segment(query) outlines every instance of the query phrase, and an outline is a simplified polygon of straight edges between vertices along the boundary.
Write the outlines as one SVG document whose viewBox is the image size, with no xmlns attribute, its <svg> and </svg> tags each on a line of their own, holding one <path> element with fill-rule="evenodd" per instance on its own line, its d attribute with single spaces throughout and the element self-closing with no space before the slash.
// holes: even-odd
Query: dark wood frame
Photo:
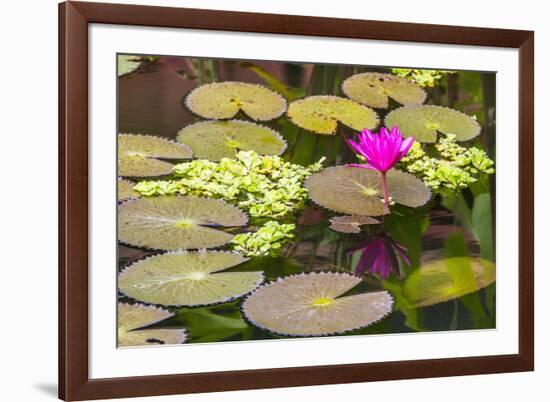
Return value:
<svg viewBox="0 0 550 402">
<path fill-rule="evenodd" d="M 527 31 L 341 19 L 144 6 L 75 2 L 65 2 L 59 8 L 59 397 L 67 401 L 127 397 L 328 384 L 525 371 L 534 370 L 534 153 L 534 32 Z M 88 85 L 88 27 L 89 23 L 98 23 L 300 35 L 504 47 L 519 49 L 519 218 L 519 353 L 512 355 L 320 366 L 102 379 L 88 379 Z"/>
</svg>

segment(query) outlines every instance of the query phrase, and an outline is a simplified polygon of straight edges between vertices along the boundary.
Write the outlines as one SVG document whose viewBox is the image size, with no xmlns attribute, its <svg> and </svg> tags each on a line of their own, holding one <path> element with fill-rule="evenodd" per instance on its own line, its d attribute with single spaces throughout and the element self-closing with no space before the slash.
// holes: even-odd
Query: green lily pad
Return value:
<svg viewBox="0 0 550 402">
<path fill-rule="evenodd" d="M 467 141 L 479 135 L 481 131 L 481 127 L 475 119 L 459 111 L 441 106 L 429 105 L 423 105 L 421 106 L 407 106 L 396 109 L 390 112 L 385 119 L 385 125 L 388 127 L 398 126 L 404 136 L 413 136 L 417 141 L 427 143 L 434 143 L 437 139 L 437 132 L 456 135 L 457 141 Z"/>
<path fill-rule="evenodd" d="M 171 173 L 173 166 L 171 163 L 155 158 L 170 159 L 188 159 L 192 157 L 192 151 L 188 146 L 159 137 L 147 135 L 121 134 L 118 137 L 118 171 L 121 176 L 134 177 L 146 177 L 166 175 Z"/>
<path fill-rule="evenodd" d="M 208 159 L 214 161 L 218 161 L 225 157 L 232 158 L 241 150 L 248 151 L 252 150 L 262 155 L 280 155 L 285 151 L 287 144 L 280 134 L 270 128 L 253 123 L 244 121 L 233 120 L 231 121 L 211 121 L 199 122 L 188 126 L 179 131 L 177 140 L 191 147 L 196 157 Z"/>
<path fill-rule="evenodd" d="M 310 198 L 316 203 L 328 209 L 338 212 L 353 215 L 380 216 L 386 213 L 383 202 L 383 195 L 381 187 L 381 176 L 379 172 L 368 169 L 344 166 L 336 166 L 327 168 L 310 176 L 305 183 Z M 430 191 L 421 180 L 410 174 L 393 169 L 387 172 L 388 192 L 392 200 L 400 204 L 411 207 L 418 207 L 424 205 L 430 198 Z"/>
<path fill-rule="evenodd" d="M 354 75 L 346 79 L 342 85 L 342 90 L 349 98 L 366 105 L 376 108 L 387 108 L 389 99 L 391 98 L 403 105 L 420 105 L 426 100 L 426 92 L 417 85 L 404 78 L 394 75 L 369 72 Z"/>
<path fill-rule="evenodd" d="M 118 75 L 119 77 L 133 72 L 138 69 L 142 62 L 142 58 L 138 56 L 130 55 L 119 55 L 117 60 L 118 64 Z"/>
<path fill-rule="evenodd" d="M 286 100 L 279 94 L 263 86 L 240 82 L 220 82 L 203 85 L 191 91 L 187 96 L 185 100 L 185 104 L 187 108 L 197 115 L 209 119 L 228 119 L 232 118 L 241 110 L 249 117 L 256 121 L 264 121 L 271 120 L 278 117 L 283 114 L 287 106 Z"/>
<path fill-rule="evenodd" d="M 327 95 L 312 96 L 292 102 L 289 106 L 288 115 L 292 122 L 298 126 L 307 130 L 320 134 L 327 134 L 331 135 L 335 134 L 339 122 L 358 131 L 365 129 L 374 129 L 378 124 L 378 116 L 375 111 L 350 99 Z"/>
<path fill-rule="evenodd" d="M 365 225 L 380 224 L 380 221 L 371 217 L 367 216 L 351 215 L 345 216 L 338 216 L 330 218 L 330 224 L 329 228 L 335 231 L 343 233 L 360 233 L 361 231 L 360 226 Z"/>
<path fill-rule="evenodd" d="M 407 299 L 413 307 L 427 306 L 455 299 L 479 290 L 495 282 L 496 276 L 496 268 L 494 263 L 480 258 L 457 257 L 433 261 L 412 272 L 403 285 L 403 292 Z"/>
<path fill-rule="evenodd" d="M 229 242 L 235 236 L 217 228 L 221 227 L 233 227 L 247 225 L 247 216 L 238 208 L 221 200 L 188 196 L 159 196 L 126 201 L 119 206 L 118 231 L 120 242 L 134 246 L 150 249 L 166 250 L 211 248 L 221 246 Z"/>
<path fill-rule="evenodd" d="M 247 259 L 235 253 L 209 250 L 191 252 L 179 251 L 153 256 L 133 263 L 119 275 L 118 285 L 121 292 L 130 297 L 144 302 L 169 306 L 190 306 L 207 305 L 225 302 L 239 297 L 250 292 L 263 282 L 263 272 L 219 272 L 247 261 Z"/>
<path fill-rule="evenodd" d="M 326 272 L 315 272 L 285 277 L 260 287 L 247 297 L 242 307 L 245 317 L 254 325 L 272 332 L 283 335 L 296 336 L 319 336 L 337 334 L 368 326 L 380 320 L 392 311 L 393 299 L 387 291 L 381 291 L 358 294 L 341 297 L 361 282 L 361 278 L 349 274 Z"/>
<path fill-rule="evenodd" d="M 140 197 L 140 194 L 133 189 L 135 184 L 131 181 L 120 178 L 118 178 L 117 183 L 117 197 L 118 201 L 122 201 L 126 200 Z"/>
<path fill-rule="evenodd" d="M 117 341 L 118 347 L 147 346 L 152 346 L 161 344 L 180 344 L 186 342 L 187 338 L 186 330 L 182 328 L 174 329 L 139 329 L 159 322 L 175 315 L 166 310 L 152 306 L 147 306 L 140 304 L 136 304 L 118 303 L 118 337 Z"/>
</svg>

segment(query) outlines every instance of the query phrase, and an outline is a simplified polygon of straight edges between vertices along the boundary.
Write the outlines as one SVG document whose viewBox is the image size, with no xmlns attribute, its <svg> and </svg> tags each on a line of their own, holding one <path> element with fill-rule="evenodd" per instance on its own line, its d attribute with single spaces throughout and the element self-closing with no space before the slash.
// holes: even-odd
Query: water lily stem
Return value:
<svg viewBox="0 0 550 402">
<path fill-rule="evenodd" d="M 389 212 L 389 198 L 387 182 L 386 172 L 381 172 L 381 176 L 382 188 L 383 191 L 385 208 L 386 208 L 387 212 Z"/>
</svg>

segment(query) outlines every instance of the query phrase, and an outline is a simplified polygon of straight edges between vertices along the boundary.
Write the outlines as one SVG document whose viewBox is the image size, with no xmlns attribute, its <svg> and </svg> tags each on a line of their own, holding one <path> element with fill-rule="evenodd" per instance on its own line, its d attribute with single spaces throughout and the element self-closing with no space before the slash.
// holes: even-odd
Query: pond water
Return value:
<svg viewBox="0 0 550 402">
<path fill-rule="evenodd" d="M 281 250 L 265 256 L 251 256 L 248 260 L 224 269 L 224 273 L 263 272 L 264 283 L 301 273 L 331 272 L 360 278 L 355 286 L 347 287 L 338 298 L 384 291 L 391 295 L 392 307 L 388 312 L 355 329 L 335 331 L 321 323 L 318 331 L 282 334 L 284 330 L 271 330 L 244 313 L 243 303 L 246 295 L 204 306 L 173 306 L 118 294 L 119 303 L 155 305 L 174 314 L 164 319 L 145 322 L 145 329 L 185 329 L 186 342 L 194 343 L 285 338 L 289 336 L 378 334 L 495 328 L 494 221 L 495 191 L 494 174 L 480 174 L 463 186 L 456 184 L 462 179 L 451 174 L 438 179 L 443 185 L 450 183 L 447 190 L 430 186 L 431 199 L 419 207 L 402 206 L 396 198 L 388 215 L 373 215 L 378 223 L 352 227 L 357 233 L 344 233 L 331 229 L 331 217 L 347 215 L 343 211 L 326 208 L 322 201 L 307 198 L 297 210 L 276 221 L 294 225 L 293 238 L 284 242 Z M 206 119 L 190 111 L 184 100 L 190 91 L 205 84 L 228 81 L 258 84 L 281 94 L 290 102 L 316 95 L 332 95 L 348 98 L 341 88 L 345 79 L 366 72 L 405 74 L 386 67 L 322 65 L 253 61 L 216 60 L 173 57 L 151 57 L 141 61 L 136 71 L 118 78 L 118 132 L 156 136 L 176 140 L 181 129 Z M 430 86 L 417 85 L 427 94 L 423 104 L 444 106 L 474 117 L 481 130 L 479 135 L 465 141 L 452 142 L 467 150 L 473 146 L 484 151 L 488 159 L 495 160 L 495 73 L 457 71 L 443 74 Z M 357 130 L 339 122 L 335 135 L 317 134 L 296 124 L 284 113 L 277 118 L 257 122 L 280 133 L 287 145 L 281 157 L 292 164 L 310 166 L 323 158 L 323 168 L 361 162 L 343 139 L 352 139 Z M 119 272 L 162 251 L 123 242 L 118 245 Z M 222 229 L 225 234 L 252 233 L 270 219 L 253 219 L 247 224 Z M 392 270 L 387 277 L 372 272 L 376 252 L 388 254 L 381 257 Z M 368 304 L 343 311 L 336 319 L 360 320 Z M 387 114 L 403 106 L 390 96 L 388 107 L 374 108 L 382 123 Z M 166 175 L 158 177 L 124 177 L 134 185 L 143 180 L 165 180 L 171 178 Z M 422 143 L 423 150 L 428 157 L 441 157 L 432 143 Z M 144 344 L 166 343 L 152 332 Z M 344 193 L 335 201 L 344 207 L 350 202 Z M 234 119 L 253 121 L 241 110 Z M 426 181 L 425 171 L 417 171 L 418 182 Z M 230 243 L 213 249 L 230 250 Z M 476 269 L 480 263 L 483 271 L 480 278 Z M 325 303 L 324 298 L 317 298 L 317 306 Z M 445 137 L 438 125 L 438 139 Z M 183 157 L 170 163 L 186 163 Z M 396 167 L 406 171 L 408 165 L 403 164 Z M 323 191 L 331 192 L 331 181 Z M 380 123 L 372 130 L 378 132 Z"/>
</svg>

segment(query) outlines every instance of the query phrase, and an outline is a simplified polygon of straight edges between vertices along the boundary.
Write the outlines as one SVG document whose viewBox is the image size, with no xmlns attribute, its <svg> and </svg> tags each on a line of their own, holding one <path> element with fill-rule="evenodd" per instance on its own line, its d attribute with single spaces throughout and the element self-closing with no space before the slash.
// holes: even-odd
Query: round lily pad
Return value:
<svg viewBox="0 0 550 402">
<path fill-rule="evenodd" d="M 242 308 L 247 319 L 256 326 L 281 335 L 300 336 L 320 336 L 341 333 L 370 325 L 384 317 L 391 312 L 393 303 L 392 296 L 386 291 L 381 291 L 365 293 L 341 297 L 345 293 L 361 282 L 360 278 L 349 274 L 326 272 L 316 272 L 285 277 L 260 287 L 247 297 Z"/>
<path fill-rule="evenodd" d="M 143 248 L 165 250 L 211 248 L 226 244 L 235 236 L 218 228 L 227 227 L 244 226 L 247 222 L 247 216 L 238 208 L 221 200 L 188 196 L 160 196 L 149 198 L 141 198 L 124 202 L 119 207 L 118 230 L 119 240 L 123 243 Z"/>
<path fill-rule="evenodd" d="M 118 178 L 117 183 L 117 197 L 118 201 L 121 201 L 134 198 L 137 198 L 141 195 L 133 189 L 135 184 L 131 181 L 120 178 Z"/>
<path fill-rule="evenodd" d="M 316 203 L 332 211 L 354 215 L 379 216 L 386 213 L 383 202 L 383 195 L 381 187 L 381 176 L 379 172 L 368 169 L 345 166 L 336 166 L 327 168 L 310 176 L 305 183 L 310 198 Z M 400 204 L 411 207 L 418 207 L 423 205 L 430 199 L 430 191 L 421 180 L 410 174 L 393 169 L 387 172 L 388 191 L 391 199 Z"/>
<path fill-rule="evenodd" d="M 480 258 L 459 257 L 433 261 L 412 272 L 403 285 L 403 293 L 411 304 L 416 307 L 428 306 L 454 299 L 479 290 L 495 282 L 496 276 L 496 268 L 494 263 Z"/>
<path fill-rule="evenodd" d="M 338 216 L 330 218 L 330 224 L 329 228 L 335 231 L 343 233 L 360 233 L 360 226 L 364 225 L 381 224 L 378 220 L 368 216 L 363 216 L 355 215 L 349 216 Z"/>
<path fill-rule="evenodd" d="M 378 116 L 375 111 L 350 99 L 327 95 L 321 95 L 319 96 L 312 96 L 292 102 L 289 106 L 288 115 L 292 122 L 298 126 L 307 130 L 320 134 L 335 134 L 339 122 L 358 131 L 365 129 L 374 129 L 378 124 Z"/>
<path fill-rule="evenodd" d="M 457 141 L 466 141 L 475 137 L 480 134 L 481 127 L 475 119 L 459 111 L 442 106 L 428 105 L 422 105 L 420 106 L 407 106 L 396 109 L 390 112 L 385 119 L 385 125 L 388 127 L 398 126 L 404 136 L 413 136 L 418 142 L 433 143 L 437 141 L 437 132 L 456 135 Z"/>
<path fill-rule="evenodd" d="M 228 119 L 232 118 L 241 110 L 249 117 L 256 121 L 262 121 L 271 120 L 280 116 L 286 110 L 287 104 L 285 99 L 277 93 L 263 86 L 240 82 L 220 82 L 203 85 L 191 91 L 187 96 L 185 100 L 185 104 L 193 113 L 204 118 L 211 119 Z"/>
<path fill-rule="evenodd" d="M 138 56 L 130 55 L 118 55 L 118 75 L 119 77 L 133 72 L 138 69 L 142 62 L 142 58 Z"/>
<path fill-rule="evenodd" d="M 173 314 L 163 309 L 152 306 L 146 306 L 142 304 L 136 304 L 118 303 L 118 338 L 117 343 L 119 347 L 146 346 L 150 346 L 166 344 L 179 344 L 184 343 L 187 339 L 186 330 L 182 328 L 174 329 L 139 329 L 159 322 L 173 316 Z"/>
<path fill-rule="evenodd" d="M 211 121 L 199 122 L 188 126 L 179 131 L 177 140 L 191 147 L 196 157 L 217 161 L 225 157 L 232 158 L 241 150 L 248 151 L 252 150 L 262 155 L 280 155 L 285 151 L 287 144 L 280 134 L 270 128 L 253 123 L 244 121 L 233 120 L 231 121 Z"/>
<path fill-rule="evenodd" d="M 376 108 L 388 108 L 388 98 L 391 98 L 403 105 L 420 105 L 426 100 L 426 92 L 417 85 L 404 78 L 394 75 L 369 72 L 354 75 L 348 78 L 343 82 L 342 87 L 343 92 L 350 98 L 363 104 Z"/>
<path fill-rule="evenodd" d="M 187 159 L 192 157 L 192 150 L 186 145 L 158 137 L 147 135 L 121 134 L 118 137 L 118 168 L 120 176 L 137 177 L 145 177 L 165 175 L 171 173 L 173 166 L 171 163 L 154 158 L 171 159 Z"/>
<path fill-rule="evenodd" d="M 188 306 L 207 305 L 229 301 L 248 293 L 260 285 L 263 280 L 263 272 L 220 272 L 248 260 L 235 253 L 219 251 L 204 251 L 191 252 L 179 251 L 153 256 L 133 263 L 120 274 L 118 284 L 120 291 L 127 296 L 144 302 L 169 306 Z"/>
</svg>

